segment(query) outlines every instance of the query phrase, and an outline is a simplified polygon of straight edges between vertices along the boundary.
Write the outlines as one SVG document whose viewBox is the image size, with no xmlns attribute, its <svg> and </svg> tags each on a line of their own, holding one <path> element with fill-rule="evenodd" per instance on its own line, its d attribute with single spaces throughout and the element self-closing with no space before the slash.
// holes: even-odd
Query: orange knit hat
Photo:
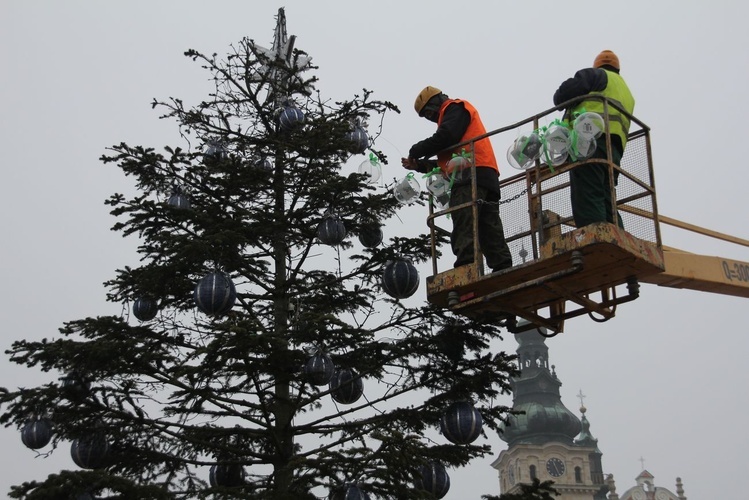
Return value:
<svg viewBox="0 0 749 500">
<path fill-rule="evenodd" d="M 619 60 L 616 54 L 609 50 L 604 50 L 597 55 L 594 61 L 593 66 L 594 68 L 598 68 L 605 65 L 609 65 L 613 67 L 618 70 L 620 69 L 620 65 Z"/>
</svg>

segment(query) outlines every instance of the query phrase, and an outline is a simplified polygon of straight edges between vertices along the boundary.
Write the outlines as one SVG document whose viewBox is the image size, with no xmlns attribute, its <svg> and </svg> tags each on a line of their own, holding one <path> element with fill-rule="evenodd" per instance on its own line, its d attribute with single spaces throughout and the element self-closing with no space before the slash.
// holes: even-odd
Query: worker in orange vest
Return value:
<svg viewBox="0 0 749 500">
<path fill-rule="evenodd" d="M 451 99 L 438 88 L 428 85 L 417 96 L 414 107 L 419 116 L 437 124 L 437 130 L 433 135 L 411 146 L 407 159 L 402 157 L 402 164 L 405 168 L 424 173 L 430 172 L 437 166 L 445 176 L 453 177 L 447 163 L 456 155 L 470 154 L 475 162 L 478 209 L 478 227 L 479 245 L 488 266 L 494 272 L 512 267 L 512 258 L 505 237 L 498 204 L 500 199 L 499 172 L 497 161 L 490 140 L 485 138 L 470 144 L 455 148 L 455 145 L 487 133 L 475 107 L 465 100 Z M 471 206 L 451 213 L 453 228 L 451 236 L 451 246 L 456 259 L 453 266 L 457 267 L 474 262 L 473 220 Z M 450 194 L 449 206 L 453 207 L 472 201 L 472 188 L 469 168 L 455 175 Z M 436 155 L 438 160 L 429 160 Z"/>
</svg>

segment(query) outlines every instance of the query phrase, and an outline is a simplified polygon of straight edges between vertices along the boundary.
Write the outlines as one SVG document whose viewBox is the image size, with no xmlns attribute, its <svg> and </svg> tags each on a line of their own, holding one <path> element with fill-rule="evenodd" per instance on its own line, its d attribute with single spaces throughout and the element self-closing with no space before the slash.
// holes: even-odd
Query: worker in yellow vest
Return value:
<svg viewBox="0 0 749 500">
<path fill-rule="evenodd" d="M 438 167 L 446 177 L 454 178 L 450 193 L 449 206 L 452 207 L 473 201 L 470 169 L 466 168 L 453 177 L 447 165 L 455 155 L 470 154 L 475 162 L 478 208 L 478 227 L 479 245 L 488 266 L 494 272 L 512 267 L 512 259 L 509 248 L 505 240 L 503 227 L 499 212 L 500 189 L 498 164 L 490 140 L 486 137 L 470 145 L 452 148 L 457 144 L 485 134 L 486 130 L 475 107 L 465 100 L 451 99 L 438 88 L 428 85 L 417 96 L 414 107 L 419 116 L 437 124 L 437 130 L 433 135 L 411 146 L 407 159 L 402 157 L 402 165 L 408 169 L 426 173 Z M 451 236 L 451 246 L 456 259 L 453 266 L 457 267 L 474 262 L 473 220 L 472 209 L 468 207 L 451 213 L 453 228 Z M 428 159 L 436 155 L 436 161 Z"/>
<path fill-rule="evenodd" d="M 616 165 L 620 165 L 626 143 L 630 125 L 629 115 L 633 113 L 635 101 L 626 83 L 620 74 L 620 63 L 617 55 L 609 50 L 605 50 L 596 56 L 592 68 L 587 68 L 577 71 L 573 77 L 564 81 L 553 96 L 554 105 L 559 105 L 571 99 L 586 95 L 606 96 L 610 102 L 623 109 L 626 113 L 609 104 L 608 109 L 611 146 L 611 159 Z M 572 213 L 576 226 L 580 227 L 596 222 L 606 222 L 615 223 L 623 227 L 620 215 L 612 211 L 612 191 L 610 187 L 609 169 L 606 163 L 593 163 L 574 168 L 570 172 L 570 182 Z M 604 116 L 604 105 L 602 100 L 590 99 L 578 103 L 566 110 L 565 116 L 570 120 L 582 111 L 599 113 Z M 597 148 L 591 158 L 608 159 L 605 135 L 597 138 Z M 616 186 L 618 171 L 613 178 Z"/>
</svg>

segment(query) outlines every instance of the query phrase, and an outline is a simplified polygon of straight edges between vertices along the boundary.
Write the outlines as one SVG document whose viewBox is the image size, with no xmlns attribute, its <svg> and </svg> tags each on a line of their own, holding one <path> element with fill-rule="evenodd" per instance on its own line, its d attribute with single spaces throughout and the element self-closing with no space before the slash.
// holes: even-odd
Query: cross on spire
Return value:
<svg viewBox="0 0 749 500">
<path fill-rule="evenodd" d="M 644 471 L 645 469 L 645 465 L 644 467 L 645 459 L 641 456 L 639 459 L 639 460 L 641 463 L 641 467 Z"/>
<path fill-rule="evenodd" d="M 581 407 L 582 406 L 584 406 L 584 399 L 588 396 L 586 396 L 583 394 L 581 388 L 578 393 L 577 396 L 580 400 Z"/>
</svg>

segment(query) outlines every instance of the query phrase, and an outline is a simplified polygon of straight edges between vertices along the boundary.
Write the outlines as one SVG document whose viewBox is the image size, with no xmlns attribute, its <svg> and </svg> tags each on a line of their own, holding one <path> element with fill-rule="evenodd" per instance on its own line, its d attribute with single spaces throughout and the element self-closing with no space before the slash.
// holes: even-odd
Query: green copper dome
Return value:
<svg viewBox="0 0 749 500">
<path fill-rule="evenodd" d="M 517 351 L 520 376 L 512 380 L 513 390 L 513 411 L 522 413 L 508 417 L 508 424 L 503 426 L 502 439 L 511 446 L 518 443 L 541 444 L 549 442 L 560 442 L 572 445 L 574 439 L 582 430 L 581 421 L 562 404 L 559 390 L 561 386 L 553 367 L 549 368 L 548 357 L 548 348 L 545 343 L 546 339 L 535 329 L 515 335 L 519 345 Z"/>
</svg>

